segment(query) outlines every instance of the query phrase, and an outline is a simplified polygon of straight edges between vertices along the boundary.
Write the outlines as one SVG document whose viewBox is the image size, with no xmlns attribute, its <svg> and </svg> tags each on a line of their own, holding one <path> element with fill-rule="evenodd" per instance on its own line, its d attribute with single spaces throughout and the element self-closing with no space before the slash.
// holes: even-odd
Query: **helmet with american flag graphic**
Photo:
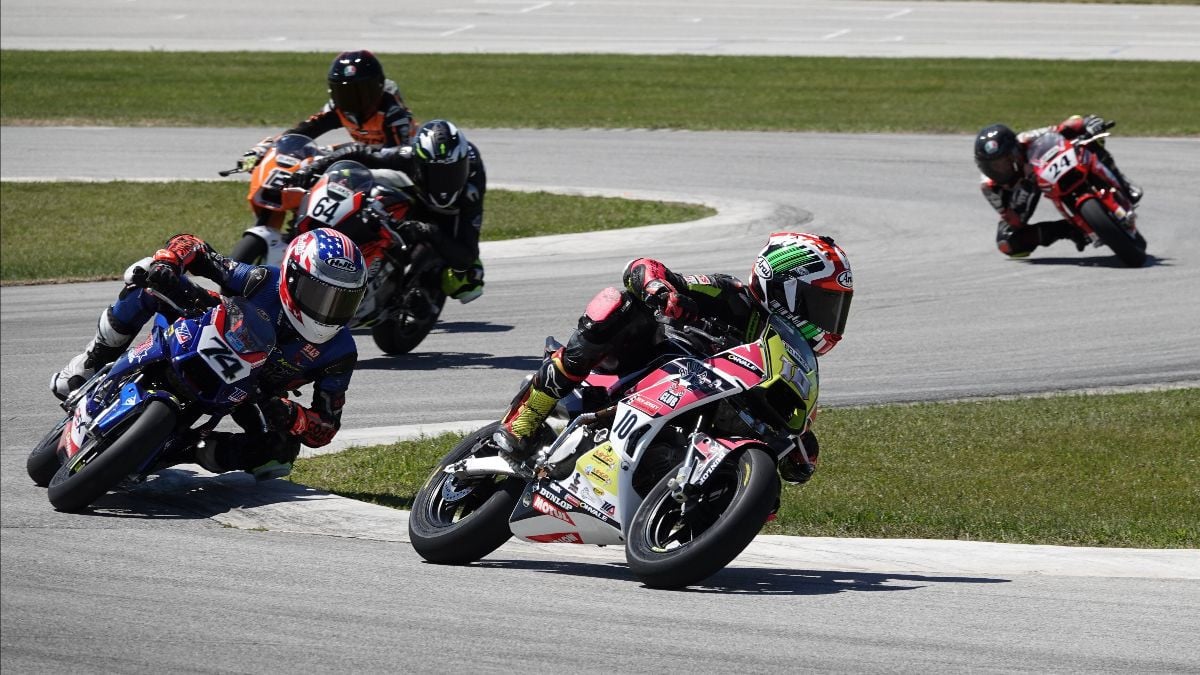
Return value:
<svg viewBox="0 0 1200 675">
<path fill-rule="evenodd" d="M 299 235 L 291 242 L 284 253 L 279 290 L 284 312 L 295 329 L 309 342 L 323 343 L 329 340 L 354 317 L 365 291 L 367 275 L 366 266 L 361 252 L 351 239 L 341 232 L 327 228 L 320 228 Z"/>
</svg>

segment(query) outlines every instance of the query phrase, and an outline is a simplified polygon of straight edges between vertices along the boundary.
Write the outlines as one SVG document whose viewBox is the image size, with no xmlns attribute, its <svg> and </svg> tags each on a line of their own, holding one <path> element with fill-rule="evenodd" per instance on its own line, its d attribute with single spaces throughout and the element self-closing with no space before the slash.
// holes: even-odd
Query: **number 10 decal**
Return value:
<svg viewBox="0 0 1200 675">
<path fill-rule="evenodd" d="M 622 418 L 618 421 L 614 427 L 614 432 L 618 438 L 623 440 L 630 434 L 637 424 L 638 416 L 634 411 L 627 410 Z"/>
</svg>

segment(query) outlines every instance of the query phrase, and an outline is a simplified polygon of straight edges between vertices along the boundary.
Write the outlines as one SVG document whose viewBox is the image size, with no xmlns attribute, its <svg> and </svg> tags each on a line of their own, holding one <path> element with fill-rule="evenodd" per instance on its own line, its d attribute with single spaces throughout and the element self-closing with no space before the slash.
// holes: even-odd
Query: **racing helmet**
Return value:
<svg viewBox="0 0 1200 675">
<path fill-rule="evenodd" d="M 768 311 L 779 315 L 796 325 L 810 340 L 809 331 L 804 331 L 804 323 L 810 324 L 838 339 L 844 331 L 853 293 L 852 274 L 849 262 L 843 250 L 829 237 L 806 233 L 778 232 L 770 235 L 768 242 L 758 255 L 751 271 L 749 287 L 752 294 Z"/>
<path fill-rule="evenodd" d="M 985 176 L 1001 185 L 1010 185 L 1020 176 L 1022 168 L 1022 151 L 1016 135 L 1012 129 L 1002 124 L 994 124 L 982 129 L 975 140 L 974 153 L 976 165 Z"/>
<path fill-rule="evenodd" d="M 379 110 L 380 102 L 384 92 L 385 80 L 381 63 L 369 50 L 344 51 L 333 60 L 327 79 L 330 97 L 335 107 L 357 124 L 362 125 Z"/>
<path fill-rule="evenodd" d="M 429 204 L 436 208 L 449 208 L 466 185 L 470 169 L 470 144 L 454 124 L 446 120 L 436 119 L 423 124 L 417 131 L 413 144 L 413 156 L 416 161 L 416 182 L 424 191 Z"/>
<path fill-rule="evenodd" d="M 291 241 L 284 253 L 279 291 L 285 315 L 300 335 L 311 343 L 323 343 L 329 340 L 354 317 L 365 291 L 367 276 L 365 261 L 359 249 L 345 234 L 329 228 L 320 228 L 299 235 Z"/>
</svg>

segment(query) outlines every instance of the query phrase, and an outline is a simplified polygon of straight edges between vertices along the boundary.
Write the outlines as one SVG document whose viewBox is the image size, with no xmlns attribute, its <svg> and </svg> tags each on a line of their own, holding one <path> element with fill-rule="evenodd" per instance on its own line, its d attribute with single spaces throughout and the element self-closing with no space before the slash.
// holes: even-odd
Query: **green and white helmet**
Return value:
<svg viewBox="0 0 1200 675">
<path fill-rule="evenodd" d="M 426 123 L 418 129 L 413 142 L 413 153 L 416 160 L 416 181 L 423 190 L 430 204 L 437 208 L 449 208 L 466 185 L 470 170 L 470 144 L 453 123 L 438 119 Z"/>
<path fill-rule="evenodd" d="M 806 233 L 778 232 L 770 235 L 769 241 L 756 258 L 750 277 L 750 289 L 755 298 L 769 311 L 790 319 L 800 327 L 806 322 L 825 332 L 834 344 L 844 331 L 853 293 L 852 271 L 844 251 L 829 237 Z"/>
</svg>

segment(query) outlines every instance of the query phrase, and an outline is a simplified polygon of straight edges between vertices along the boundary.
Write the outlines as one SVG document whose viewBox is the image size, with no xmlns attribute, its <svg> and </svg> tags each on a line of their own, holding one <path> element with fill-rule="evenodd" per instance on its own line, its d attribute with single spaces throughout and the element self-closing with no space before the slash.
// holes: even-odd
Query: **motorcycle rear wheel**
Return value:
<svg viewBox="0 0 1200 675">
<path fill-rule="evenodd" d="M 515 477 L 482 477 L 460 485 L 455 477 L 442 471 L 445 467 L 477 452 L 495 454 L 487 447 L 493 434 L 499 426 L 498 422 L 489 425 L 466 437 L 441 460 L 415 498 L 410 512 L 408 529 L 412 546 L 421 557 L 432 563 L 460 565 L 476 561 L 497 549 L 511 537 L 508 520 L 524 488 L 525 482 Z"/>
<path fill-rule="evenodd" d="M 1144 266 L 1146 258 L 1146 240 L 1138 233 L 1130 233 L 1118 224 L 1111 215 L 1097 199 L 1089 199 L 1080 207 L 1080 214 L 1097 235 L 1126 266 L 1138 268 Z"/>
<path fill-rule="evenodd" d="M 415 319 L 411 314 L 403 313 L 398 317 L 380 323 L 372 328 L 372 336 L 376 344 L 384 353 L 396 355 L 408 353 L 422 342 L 436 324 L 445 302 L 445 296 L 439 294 L 434 303 L 436 311 L 420 319 Z"/>
<path fill-rule="evenodd" d="M 70 416 L 66 416 L 50 431 L 45 436 L 31 452 L 27 459 L 27 473 L 37 486 L 45 489 L 61 465 L 58 455 L 58 447 L 62 432 Z"/>
<path fill-rule="evenodd" d="M 746 548 L 763 526 L 774 505 L 779 486 L 775 463 L 770 455 L 761 448 L 748 447 L 732 460 L 727 459 L 701 488 L 701 492 L 687 500 L 688 512 L 672 497 L 668 483 L 676 474 L 678 467 L 664 476 L 648 494 L 631 521 L 626 553 L 629 568 L 645 585 L 655 588 L 679 588 L 701 581 L 722 569 Z"/>
<path fill-rule="evenodd" d="M 229 257 L 235 261 L 252 264 L 260 264 L 265 260 L 268 250 L 268 246 L 267 242 L 257 235 L 246 233 L 232 249 Z"/>
<path fill-rule="evenodd" d="M 77 470 L 75 462 L 64 462 L 49 482 L 48 499 L 57 511 L 80 512 L 139 469 L 175 431 L 177 411 L 162 400 L 154 400 L 149 402 L 136 418 L 114 439 L 105 447 L 98 449 L 99 454 Z"/>
</svg>

